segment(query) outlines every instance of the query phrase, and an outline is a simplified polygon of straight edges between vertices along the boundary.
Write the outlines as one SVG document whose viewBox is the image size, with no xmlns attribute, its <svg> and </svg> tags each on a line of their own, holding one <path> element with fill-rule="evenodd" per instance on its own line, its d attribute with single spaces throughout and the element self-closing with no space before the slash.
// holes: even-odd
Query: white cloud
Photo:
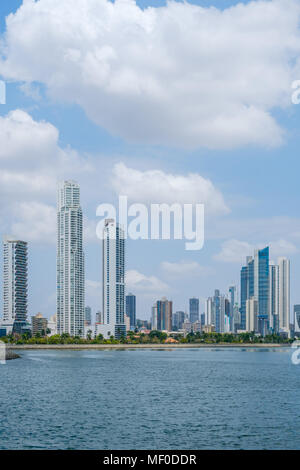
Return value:
<svg viewBox="0 0 300 470">
<path fill-rule="evenodd" d="M 210 219 L 205 228 L 205 235 L 206 239 L 214 240 L 219 239 L 236 239 L 238 240 L 245 239 L 253 245 L 262 240 L 266 240 L 288 239 L 290 238 L 299 240 L 300 236 L 300 218 L 287 216 L 272 216 L 274 217 L 249 218 L 235 218 L 229 217 L 214 219 Z"/>
<path fill-rule="evenodd" d="M 189 276 L 204 276 L 212 274 L 212 268 L 204 266 L 201 266 L 198 262 L 194 261 L 189 262 L 187 261 L 182 261 L 177 263 L 175 262 L 169 262 L 165 261 L 161 263 L 161 267 L 163 271 L 168 277 L 173 278 L 183 278 L 188 279 Z"/>
<path fill-rule="evenodd" d="M 27 112 L 17 109 L 4 116 L 0 116 L 0 160 L 1 164 L 0 181 L 0 213 L 5 221 L 3 230 L 30 241 L 55 242 L 56 210 L 52 205 L 56 200 L 56 187 L 58 180 L 90 174 L 91 166 L 87 161 L 70 148 L 62 148 L 59 144 L 59 133 L 56 127 L 46 121 L 35 121 Z"/>
<path fill-rule="evenodd" d="M 282 239 L 278 239 L 280 240 L 274 241 L 269 243 L 271 251 L 271 253 L 275 256 L 286 256 L 294 254 L 298 252 L 297 248 L 294 244 L 289 241 Z"/>
<path fill-rule="evenodd" d="M 169 1 L 165 7 L 140 9 L 133 0 L 117 0 L 113 3 L 107 0 L 27 0 L 16 12 L 7 18 L 7 28 L 3 43 L 4 60 L 0 64 L 0 71 L 5 77 L 18 81 L 43 83 L 53 98 L 81 105 L 92 120 L 112 133 L 134 141 L 190 147 L 229 148 L 251 144 L 267 146 L 280 145 L 283 139 L 283 132 L 271 114 L 274 107 L 290 105 L 290 86 L 295 77 L 300 48 L 299 22 L 300 6 L 298 0 L 281 0 L 249 2 L 222 10 Z"/>
<path fill-rule="evenodd" d="M 141 292 L 144 294 L 148 294 L 159 295 L 168 291 L 169 291 L 169 286 L 165 283 L 155 276 L 147 276 L 143 274 L 136 270 L 128 270 L 126 273 L 126 287 L 128 291 L 132 290 L 133 291 Z"/>
<path fill-rule="evenodd" d="M 260 249 L 266 246 L 270 246 L 270 256 L 286 256 L 297 253 L 298 251 L 297 247 L 292 243 L 284 239 L 280 239 L 276 241 L 272 241 L 268 243 L 259 243 L 254 245 L 247 242 L 234 239 L 229 239 L 222 243 L 220 252 L 214 256 L 214 260 L 229 263 L 244 263 L 247 256 L 251 256 L 256 248 Z"/>
<path fill-rule="evenodd" d="M 254 247 L 246 242 L 234 239 L 230 239 L 222 243 L 221 249 L 220 253 L 216 254 L 214 257 L 215 260 L 224 262 L 235 263 L 241 263 L 245 260 L 246 256 L 253 254 Z"/>
<path fill-rule="evenodd" d="M 222 195 L 220 191 L 217 190 L 209 179 L 205 179 L 201 175 L 192 173 L 187 175 L 174 174 L 166 173 L 160 170 L 156 170 L 140 171 L 136 169 L 129 168 L 123 163 L 119 163 L 114 166 L 111 182 L 112 186 L 118 194 L 125 195 L 133 202 L 152 203 L 205 203 L 205 212 L 215 214 L 229 212 Z"/>
<path fill-rule="evenodd" d="M 16 205 L 14 212 L 16 221 L 12 224 L 11 228 L 12 232 L 15 237 L 27 240 L 31 242 L 35 242 L 37 241 L 45 243 L 53 243 L 56 239 L 56 211 L 55 207 L 36 202 L 24 202 Z"/>
<path fill-rule="evenodd" d="M 82 174 L 82 172 L 91 170 L 89 164 L 74 151 L 70 148 L 63 149 L 58 145 L 59 133 L 56 127 L 46 121 L 36 121 L 25 111 L 17 109 L 0 118 L 0 158 L 2 170 L 0 174 L 0 189 L 1 199 L 8 197 L 28 198 L 33 197 L 43 197 L 55 191 L 57 178 L 63 178 L 65 174 Z"/>
<path fill-rule="evenodd" d="M 27 112 L 17 109 L 12 111 L 6 116 L 0 118 L 0 138 L 1 142 L 5 142 L 5 146 L 0 146 L 0 157 L 1 161 L 10 162 L 17 160 L 22 168 L 35 164 L 37 159 L 41 162 L 55 156 L 58 150 L 57 146 L 59 133 L 57 129 L 51 124 L 44 121 L 36 122 Z"/>
</svg>

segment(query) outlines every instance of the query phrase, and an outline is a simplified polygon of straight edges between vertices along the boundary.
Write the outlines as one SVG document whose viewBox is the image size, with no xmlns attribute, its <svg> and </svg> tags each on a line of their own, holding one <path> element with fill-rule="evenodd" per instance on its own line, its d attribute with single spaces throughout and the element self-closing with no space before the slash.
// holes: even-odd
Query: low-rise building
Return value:
<svg viewBox="0 0 300 470">
<path fill-rule="evenodd" d="M 38 315 L 32 316 L 31 321 L 32 319 L 32 336 L 36 336 L 38 334 L 42 336 L 44 336 L 47 334 L 48 322 L 47 318 L 44 318 L 42 314 L 40 313 L 36 314 Z"/>
<path fill-rule="evenodd" d="M 202 331 L 205 333 L 211 333 L 215 332 L 215 326 L 210 324 L 206 325 L 205 324 L 202 328 Z"/>
</svg>

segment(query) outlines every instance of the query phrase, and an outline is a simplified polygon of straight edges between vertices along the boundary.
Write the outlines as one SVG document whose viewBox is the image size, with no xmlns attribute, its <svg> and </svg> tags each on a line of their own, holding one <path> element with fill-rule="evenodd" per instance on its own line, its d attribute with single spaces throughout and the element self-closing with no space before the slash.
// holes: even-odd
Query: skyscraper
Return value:
<svg viewBox="0 0 300 470">
<path fill-rule="evenodd" d="M 269 247 L 259 250 L 255 250 L 255 274 L 254 295 L 257 300 L 258 298 L 258 314 L 262 319 L 262 315 L 266 321 L 268 320 L 269 310 Z"/>
<path fill-rule="evenodd" d="M 240 277 L 240 283 L 241 287 L 240 292 L 240 326 L 241 330 L 246 330 L 246 304 L 248 296 L 248 266 L 244 266 L 241 270 Z"/>
<path fill-rule="evenodd" d="M 199 299 L 197 298 L 190 298 L 189 301 L 189 318 L 191 323 L 196 323 L 194 322 L 199 321 Z"/>
<path fill-rule="evenodd" d="M 205 305 L 205 324 L 207 325 L 211 325 L 215 326 L 215 313 L 213 299 L 214 298 L 210 297 L 206 300 Z"/>
<path fill-rule="evenodd" d="M 83 236 L 82 210 L 80 206 L 80 189 L 78 184 L 73 181 L 66 181 L 59 184 L 58 191 L 57 224 L 57 330 L 59 334 L 68 333 L 72 336 L 78 335 L 83 337 L 84 333 L 84 299 L 85 295 L 84 282 L 85 278 L 84 273 L 84 257 L 82 240 Z"/>
<path fill-rule="evenodd" d="M 279 332 L 279 269 L 278 265 L 274 265 L 270 264 L 270 276 L 269 299 L 269 326 L 271 331 L 275 334 Z"/>
<path fill-rule="evenodd" d="M 237 291 L 237 287 L 235 286 L 230 286 L 229 289 L 229 300 L 230 304 L 229 309 L 229 315 L 230 331 L 234 333 L 239 326 L 239 323 L 237 323 L 239 316 L 237 319 L 238 302 Z"/>
<path fill-rule="evenodd" d="M 134 294 L 130 293 L 127 295 L 126 296 L 126 314 L 130 319 L 130 328 L 134 328 L 133 329 L 136 327 L 136 297 Z"/>
<path fill-rule="evenodd" d="M 167 300 L 164 296 L 162 299 L 157 301 L 156 303 L 156 307 L 155 311 L 157 318 L 157 330 L 163 330 L 172 331 L 172 301 Z"/>
<path fill-rule="evenodd" d="M 255 332 L 258 328 L 258 314 L 257 316 L 258 303 L 253 296 L 249 299 L 247 299 L 246 304 L 246 330 L 250 332 Z"/>
<path fill-rule="evenodd" d="M 255 308 L 255 314 L 257 318 L 255 320 L 255 331 L 264 335 L 267 330 L 269 317 L 269 290 L 270 286 L 269 273 L 269 247 L 266 247 L 260 250 L 255 250 L 254 257 L 247 256 L 247 265 L 242 268 L 241 273 L 241 305 L 240 309 L 241 317 L 241 329 L 246 329 L 246 306 L 247 300 L 254 299 L 257 303 L 257 309 Z"/>
<path fill-rule="evenodd" d="M 27 319 L 27 289 L 28 285 L 27 272 L 28 267 L 27 252 L 27 242 L 19 240 L 12 240 L 5 238 L 3 244 L 3 252 L 4 256 L 3 265 L 3 325 L 7 326 L 7 332 L 15 332 L 21 334 L 26 325 Z"/>
<path fill-rule="evenodd" d="M 119 339 L 122 335 L 126 336 L 126 327 L 124 319 L 125 309 L 125 238 L 123 229 L 112 219 L 106 219 L 103 234 L 102 266 L 103 276 L 102 274 L 103 288 L 103 313 L 104 323 L 102 328 L 104 337 L 114 336 Z"/>
<path fill-rule="evenodd" d="M 157 330 L 157 304 L 156 301 L 152 307 L 151 312 L 151 326 L 152 330 Z"/>
<path fill-rule="evenodd" d="M 288 333 L 290 329 L 290 261 L 286 258 L 282 257 L 278 259 L 279 273 L 279 326 L 280 330 Z"/>
<path fill-rule="evenodd" d="M 175 332 L 176 331 L 182 329 L 183 324 L 185 320 L 185 313 L 182 311 L 176 311 L 172 316 L 172 326 Z"/>
<path fill-rule="evenodd" d="M 220 294 L 220 290 L 216 289 L 213 297 L 208 298 L 205 305 L 206 309 L 206 324 L 215 327 L 215 331 L 221 333 L 229 331 L 229 302 L 224 295 Z"/>
<path fill-rule="evenodd" d="M 87 306 L 86 308 L 85 306 L 85 317 L 84 322 L 85 326 L 90 326 L 92 323 L 92 314 L 91 307 Z"/>
<path fill-rule="evenodd" d="M 225 332 L 225 296 L 220 294 L 220 290 L 216 289 L 215 292 L 213 299 L 215 315 L 215 328 L 216 332 L 223 333 Z"/>
</svg>

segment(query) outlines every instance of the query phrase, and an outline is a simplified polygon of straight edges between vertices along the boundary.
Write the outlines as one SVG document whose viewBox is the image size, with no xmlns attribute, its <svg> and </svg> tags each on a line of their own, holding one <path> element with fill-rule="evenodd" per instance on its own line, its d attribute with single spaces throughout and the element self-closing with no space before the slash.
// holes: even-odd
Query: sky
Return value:
<svg viewBox="0 0 300 470">
<path fill-rule="evenodd" d="M 127 290 L 137 295 L 137 318 L 148 319 L 155 300 L 165 296 L 173 301 L 175 310 L 187 310 L 189 297 L 199 297 L 202 312 L 205 300 L 216 288 L 227 294 L 230 284 L 239 285 L 240 267 L 253 250 L 270 244 L 271 261 L 275 262 L 280 255 L 291 259 L 291 304 L 299 303 L 300 252 L 299 181 L 300 106 L 292 103 L 292 83 L 300 78 L 300 0 L 275 0 L 246 2 L 211 0 L 181 2 L 117 0 L 2 0 L 0 4 L 0 77 L 6 84 L 6 104 L 0 104 L 0 232 L 29 241 L 29 316 L 41 312 L 48 317 L 56 311 L 56 190 L 58 181 L 71 178 L 79 182 L 84 219 L 84 246 L 86 261 L 86 303 L 95 311 L 101 309 L 101 242 L 96 238 L 97 206 L 103 203 L 117 204 L 119 194 L 128 195 L 130 203 L 203 203 L 205 207 L 205 243 L 201 251 L 186 251 L 184 240 L 128 240 L 126 244 Z"/>
</svg>

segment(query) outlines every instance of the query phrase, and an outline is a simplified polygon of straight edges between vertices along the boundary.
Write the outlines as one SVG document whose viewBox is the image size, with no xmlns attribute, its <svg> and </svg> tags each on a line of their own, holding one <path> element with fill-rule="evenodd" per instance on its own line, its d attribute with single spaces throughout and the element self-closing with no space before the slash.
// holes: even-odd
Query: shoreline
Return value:
<svg viewBox="0 0 300 470">
<path fill-rule="evenodd" d="M 243 344 L 241 343 L 225 344 L 220 343 L 218 344 L 187 343 L 183 344 L 57 344 L 53 345 L 49 344 L 37 344 L 7 345 L 7 350 L 102 350 L 113 349 L 117 350 L 132 349 L 175 349 L 198 348 L 207 349 L 211 348 L 215 349 L 220 348 L 260 348 L 258 349 L 265 348 L 269 349 L 272 348 L 291 348 L 290 344 L 267 343 L 263 344 L 260 343 L 256 344 L 247 343 Z"/>
</svg>

